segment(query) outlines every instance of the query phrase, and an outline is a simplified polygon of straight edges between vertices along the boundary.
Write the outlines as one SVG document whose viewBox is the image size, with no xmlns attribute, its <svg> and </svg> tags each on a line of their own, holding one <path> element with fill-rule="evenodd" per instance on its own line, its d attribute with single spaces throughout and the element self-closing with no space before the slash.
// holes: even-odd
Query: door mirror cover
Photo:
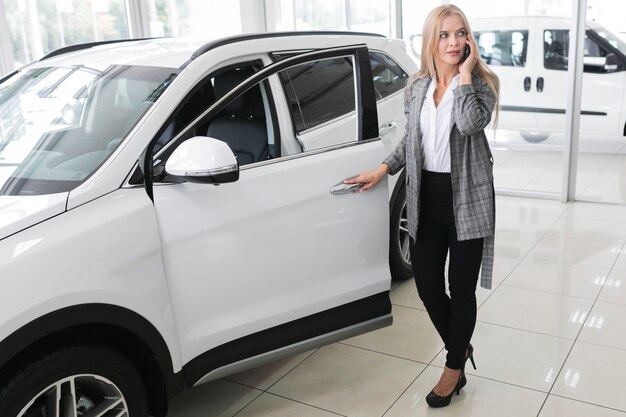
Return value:
<svg viewBox="0 0 626 417">
<path fill-rule="evenodd" d="M 239 177 L 239 167 L 237 159 L 230 147 L 225 142 L 209 137 L 197 136 L 189 139 L 180 144 L 174 151 L 168 159 L 165 165 L 165 169 L 168 174 L 190 182 L 194 182 L 214 184 L 233 182 L 237 181 Z"/>
</svg>

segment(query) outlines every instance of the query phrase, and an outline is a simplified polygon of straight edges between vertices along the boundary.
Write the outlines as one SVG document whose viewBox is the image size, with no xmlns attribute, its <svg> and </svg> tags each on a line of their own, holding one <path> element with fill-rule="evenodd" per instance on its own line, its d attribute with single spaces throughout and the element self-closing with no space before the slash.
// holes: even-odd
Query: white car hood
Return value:
<svg viewBox="0 0 626 417">
<path fill-rule="evenodd" d="M 35 196 L 0 196 L 0 239 L 4 238 L 65 211 L 69 192 L 56 194 Z"/>
</svg>

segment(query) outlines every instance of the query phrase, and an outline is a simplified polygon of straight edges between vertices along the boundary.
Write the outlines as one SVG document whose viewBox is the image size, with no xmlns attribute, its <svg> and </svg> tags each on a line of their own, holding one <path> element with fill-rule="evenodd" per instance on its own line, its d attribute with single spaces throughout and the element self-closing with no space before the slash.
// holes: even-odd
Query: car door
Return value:
<svg viewBox="0 0 626 417">
<path fill-rule="evenodd" d="M 265 354 L 300 345 L 304 348 L 331 341 L 390 323 L 388 248 L 388 194 L 385 182 L 363 194 L 344 189 L 343 180 L 378 165 L 386 154 L 378 136 L 375 100 L 367 48 L 363 46 L 349 46 L 306 53 L 285 59 L 259 71 L 227 93 L 155 156 L 155 164 L 163 164 L 187 131 L 209 122 L 209 132 L 217 115 L 252 85 L 262 85 L 267 121 L 286 116 L 273 108 L 269 78 L 283 76 L 284 71 L 304 72 L 319 62 L 330 60 L 344 61 L 352 67 L 351 74 L 339 87 L 354 100 L 357 117 L 351 129 L 341 128 L 346 136 L 341 144 L 285 156 L 278 154 L 241 166 L 238 181 L 217 186 L 157 179 L 152 190 L 163 250 L 163 259 L 179 334 L 186 378 L 191 385 L 220 376 L 220 370 L 234 363 L 253 362 Z M 279 131 L 280 122 L 267 131 L 279 132 L 283 141 L 290 132 Z M 310 104 L 324 93 L 311 89 Z"/>
<path fill-rule="evenodd" d="M 600 41 L 591 29 L 587 29 L 584 44 L 584 67 L 582 87 L 580 130 L 585 136 L 623 136 L 622 111 L 626 71 L 606 71 L 603 64 L 593 65 L 611 52 Z M 569 26 L 567 21 L 558 21 L 550 19 L 539 19 L 537 31 L 540 36 L 537 46 L 543 52 L 536 55 L 543 60 L 538 67 L 538 88 L 536 92 L 536 102 L 541 104 L 542 111 L 537 113 L 537 124 L 540 129 L 550 132 L 563 132 L 565 128 L 565 115 L 568 85 Z"/>
</svg>

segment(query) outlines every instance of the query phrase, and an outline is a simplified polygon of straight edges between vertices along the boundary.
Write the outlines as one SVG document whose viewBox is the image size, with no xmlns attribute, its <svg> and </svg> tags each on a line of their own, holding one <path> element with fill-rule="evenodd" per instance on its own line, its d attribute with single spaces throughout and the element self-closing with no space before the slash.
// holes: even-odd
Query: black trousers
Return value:
<svg viewBox="0 0 626 417">
<path fill-rule="evenodd" d="M 451 178 L 449 173 L 439 173 L 423 171 L 420 198 L 420 219 L 416 236 L 410 251 L 411 259 L 417 290 L 437 331 L 445 344 L 447 352 L 446 366 L 452 369 L 461 369 L 464 364 L 466 351 L 475 327 L 477 306 L 475 293 L 482 258 L 483 238 L 459 241 L 454 221 Z M 448 283 L 450 296 L 446 294 L 445 275 L 445 266 L 448 253 L 450 254 L 448 269 Z"/>
</svg>

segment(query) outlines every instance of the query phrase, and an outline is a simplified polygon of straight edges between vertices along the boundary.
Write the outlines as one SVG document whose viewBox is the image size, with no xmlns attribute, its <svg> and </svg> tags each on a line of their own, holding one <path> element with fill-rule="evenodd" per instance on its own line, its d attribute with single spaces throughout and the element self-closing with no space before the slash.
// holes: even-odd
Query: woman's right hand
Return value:
<svg viewBox="0 0 626 417">
<path fill-rule="evenodd" d="M 373 187 L 379 183 L 389 171 L 389 166 L 383 163 L 376 169 L 371 171 L 367 171 L 362 173 L 355 177 L 344 181 L 345 184 L 354 184 L 359 183 L 364 184 L 360 187 L 359 192 L 365 191 Z"/>
</svg>

